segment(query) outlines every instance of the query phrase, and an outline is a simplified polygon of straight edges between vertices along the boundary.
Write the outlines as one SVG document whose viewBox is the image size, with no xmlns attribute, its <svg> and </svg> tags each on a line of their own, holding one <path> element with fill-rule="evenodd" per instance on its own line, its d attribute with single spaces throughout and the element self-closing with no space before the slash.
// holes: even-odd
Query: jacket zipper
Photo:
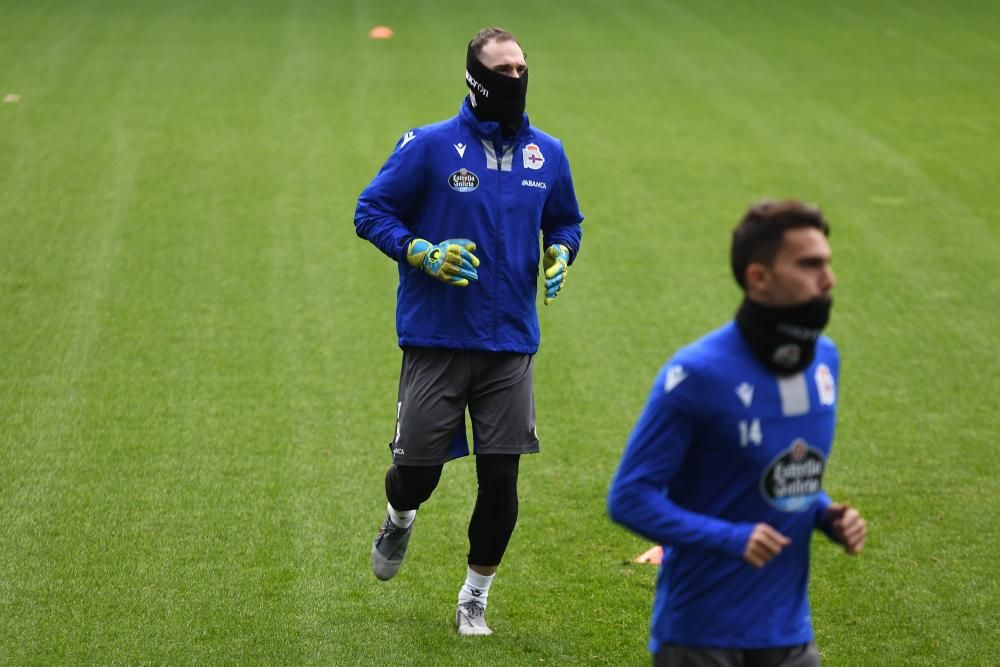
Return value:
<svg viewBox="0 0 1000 667">
<path fill-rule="evenodd" d="M 498 142 L 494 141 L 494 151 L 497 157 L 497 222 L 498 248 L 503 251 L 505 247 L 503 208 L 502 167 L 504 154 L 502 140 Z M 505 279 L 505 268 L 496 272 L 497 289 L 493 301 L 493 333 L 492 338 L 494 345 L 497 345 L 499 300 L 502 292 L 500 282 Z M 504 252 L 497 252 L 498 269 L 502 257 L 505 261 L 506 257 Z"/>
</svg>

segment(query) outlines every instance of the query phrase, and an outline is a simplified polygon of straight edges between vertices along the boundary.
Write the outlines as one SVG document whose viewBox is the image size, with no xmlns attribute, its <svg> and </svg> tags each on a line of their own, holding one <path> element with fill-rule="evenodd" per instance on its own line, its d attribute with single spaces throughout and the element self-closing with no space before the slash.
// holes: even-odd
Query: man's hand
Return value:
<svg viewBox="0 0 1000 667">
<path fill-rule="evenodd" d="M 468 286 L 470 280 L 479 280 L 476 269 L 481 262 L 471 253 L 476 249 L 476 244 L 468 239 L 448 239 L 436 245 L 418 237 L 409 243 L 406 260 L 413 267 L 420 268 L 429 275 L 448 284 L 463 287 Z"/>
<path fill-rule="evenodd" d="M 546 290 L 543 304 L 548 305 L 551 300 L 555 299 L 565 283 L 568 271 L 569 251 L 566 246 L 559 244 L 553 244 L 546 249 L 543 259 L 543 267 L 546 280 L 545 284 Z"/>
<path fill-rule="evenodd" d="M 826 512 L 826 517 L 832 527 L 834 536 L 838 542 L 844 546 L 845 552 L 849 555 L 856 555 L 864 548 L 867 532 L 866 523 L 858 511 L 847 504 L 831 503 Z"/>
<path fill-rule="evenodd" d="M 755 567 L 760 568 L 777 555 L 787 546 L 791 544 L 791 540 L 766 523 L 758 523 L 754 527 L 743 552 L 743 559 Z"/>
</svg>

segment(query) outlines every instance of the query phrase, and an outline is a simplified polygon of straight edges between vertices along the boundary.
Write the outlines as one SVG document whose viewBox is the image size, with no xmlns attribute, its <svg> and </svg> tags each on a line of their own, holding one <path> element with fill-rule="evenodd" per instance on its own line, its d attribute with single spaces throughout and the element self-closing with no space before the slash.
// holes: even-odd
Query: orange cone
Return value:
<svg viewBox="0 0 1000 667">
<path fill-rule="evenodd" d="M 386 26 L 379 25 L 372 28 L 368 34 L 371 39 L 389 39 L 393 37 L 394 33 L 392 29 Z"/>
</svg>

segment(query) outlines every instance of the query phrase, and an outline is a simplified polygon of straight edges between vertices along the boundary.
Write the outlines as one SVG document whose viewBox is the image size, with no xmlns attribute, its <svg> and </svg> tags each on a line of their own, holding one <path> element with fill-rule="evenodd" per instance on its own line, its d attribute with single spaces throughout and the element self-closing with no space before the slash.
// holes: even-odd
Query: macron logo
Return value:
<svg viewBox="0 0 1000 667">
<path fill-rule="evenodd" d="M 489 95 L 489 91 L 484 85 L 479 82 L 466 70 L 465 74 L 467 82 L 472 88 L 483 96 L 483 97 L 488 99 Z"/>
<path fill-rule="evenodd" d="M 403 147 L 415 138 L 415 134 L 414 131 L 408 131 L 403 137 L 400 146 L 401 149 Z"/>
<path fill-rule="evenodd" d="M 681 365 L 669 367 L 666 376 L 665 389 L 668 393 L 687 378 L 687 374 Z"/>
<path fill-rule="evenodd" d="M 746 408 L 750 408 L 753 397 L 754 387 L 746 382 L 744 382 L 738 386 L 735 391 Z"/>
</svg>

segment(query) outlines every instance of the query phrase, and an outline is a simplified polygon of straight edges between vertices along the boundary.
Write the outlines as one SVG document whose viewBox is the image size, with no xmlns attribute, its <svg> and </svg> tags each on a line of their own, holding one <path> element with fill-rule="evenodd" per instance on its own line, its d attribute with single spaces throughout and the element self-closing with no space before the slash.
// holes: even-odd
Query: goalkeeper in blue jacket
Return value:
<svg viewBox="0 0 1000 667">
<path fill-rule="evenodd" d="M 457 599 L 456 624 L 460 635 L 490 635 L 485 615 L 490 586 L 515 527 L 518 510 L 517 482 L 520 455 L 539 451 L 533 397 L 533 358 L 541 341 L 535 298 L 541 272 L 546 305 L 559 295 L 581 243 L 581 219 L 567 158 L 560 141 L 531 125 L 525 112 L 528 67 L 516 37 L 501 28 L 486 28 L 467 45 L 465 81 L 468 91 L 456 117 L 405 132 L 379 173 L 360 195 L 355 215 L 356 231 L 399 265 L 396 328 L 403 354 L 392 449 L 393 462 L 386 474 L 387 515 L 372 545 L 371 562 L 375 576 L 386 581 L 398 572 L 413 533 L 416 511 L 433 493 L 446 461 L 469 453 L 464 416 L 467 408 L 472 422 L 478 493 L 468 528 L 467 574 Z"/>
<path fill-rule="evenodd" d="M 609 493 L 608 506 L 612 519 L 664 547 L 653 612 L 650 646 L 656 666 L 809 667 L 819 665 L 807 594 L 811 534 L 818 528 L 852 556 L 863 550 L 867 525 L 855 508 L 832 501 L 821 487 L 833 441 L 840 361 L 833 341 L 821 335 L 830 315 L 833 278 L 827 223 L 819 210 L 792 200 L 752 206 L 733 233 L 731 267 L 745 296 L 734 320 L 677 352 L 658 373 L 644 410 L 631 435 Z"/>
</svg>

